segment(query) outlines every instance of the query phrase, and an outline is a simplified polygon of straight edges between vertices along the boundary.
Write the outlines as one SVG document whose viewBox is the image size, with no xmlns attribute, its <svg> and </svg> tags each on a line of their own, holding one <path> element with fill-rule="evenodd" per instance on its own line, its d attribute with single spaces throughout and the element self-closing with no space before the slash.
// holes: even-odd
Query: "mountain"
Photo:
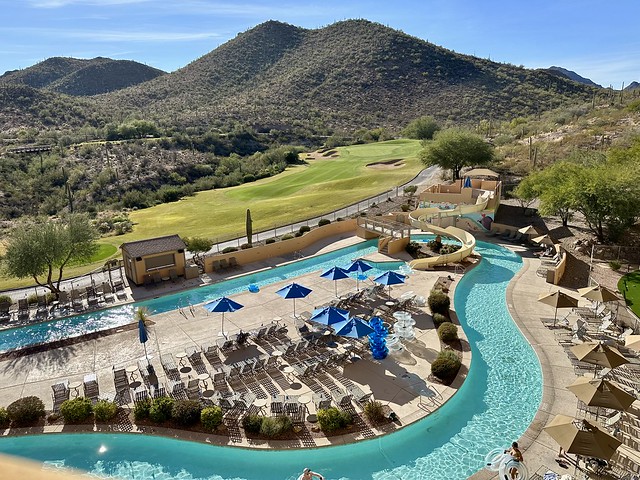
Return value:
<svg viewBox="0 0 640 480">
<path fill-rule="evenodd" d="M 602 88 L 602 86 L 595 83 L 591 80 L 587 78 L 581 76 L 575 72 L 556 66 L 552 66 L 547 69 L 553 72 L 557 72 L 570 79 L 579 83 L 595 87 Z"/>
<path fill-rule="evenodd" d="M 99 57 L 90 60 L 61 57 L 53 57 L 25 69 L 10 71 L 0 76 L 0 84 L 23 84 L 34 88 L 48 90 L 75 96 L 86 96 L 106 93 L 142 83 L 165 74 L 165 72 L 134 61 L 124 60 L 116 60 Z"/>
<path fill-rule="evenodd" d="M 638 81 L 634 81 L 624 88 L 625 91 L 629 91 L 634 90 L 640 88 L 640 83 L 636 82 Z"/>
</svg>

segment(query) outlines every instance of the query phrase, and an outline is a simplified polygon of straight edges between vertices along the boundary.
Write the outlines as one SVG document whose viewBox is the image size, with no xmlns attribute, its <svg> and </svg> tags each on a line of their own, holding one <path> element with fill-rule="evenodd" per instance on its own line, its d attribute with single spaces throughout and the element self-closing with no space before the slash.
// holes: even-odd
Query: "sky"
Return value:
<svg viewBox="0 0 640 480">
<path fill-rule="evenodd" d="M 339 0 L 308 1 L 304 0 L 225 0 L 0 0 L 0 73 L 10 70 L 25 68 L 52 56 L 84 58 L 103 57 L 133 60 L 167 71 L 175 71 L 245 31 L 267 20 L 276 20 L 311 29 L 320 28 L 340 20 L 362 18 L 377 22 L 457 52 L 530 68 L 544 68 L 554 65 L 569 69 L 602 85 L 618 88 L 640 79 L 640 36 L 638 32 L 640 0 L 618 0 L 614 2 L 583 0 L 539 0 L 528 2 L 517 0 L 390 0 L 383 1 Z"/>
</svg>

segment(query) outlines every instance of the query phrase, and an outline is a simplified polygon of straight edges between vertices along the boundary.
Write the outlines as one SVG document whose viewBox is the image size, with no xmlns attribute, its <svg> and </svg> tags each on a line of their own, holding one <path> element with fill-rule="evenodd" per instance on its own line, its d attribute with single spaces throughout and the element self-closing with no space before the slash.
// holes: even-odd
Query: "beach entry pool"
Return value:
<svg viewBox="0 0 640 480">
<path fill-rule="evenodd" d="M 321 473 L 329 480 L 358 480 L 362 479 L 389 480 L 465 479 L 483 467 L 485 454 L 494 448 L 505 446 L 522 435 L 532 421 L 542 399 L 542 373 L 536 355 L 513 322 L 507 310 L 505 295 L 507 284 L 523 264 L 517 255 L 501 247 L 479 242 L 477 248 L 483 257 L 481 264 L 465 275 L 457 287 L 454 300 L 457 313 L 469 339 L 473 357 L 470 372 L 459 392 L 442 407 L 427 417 L 392 434 L 353 444 L 309 450 L 255 450 L 207 445 L 151 436 L 123 434 L 69 434 L 0 438 L 0 452 L 26 457 L 59 467 L 73 467 L 88 471 L 101 478 L 112 477 L 141 480 L 154 479 L 200 479 L 295 480 L 305 466 Z"/>
</svg>

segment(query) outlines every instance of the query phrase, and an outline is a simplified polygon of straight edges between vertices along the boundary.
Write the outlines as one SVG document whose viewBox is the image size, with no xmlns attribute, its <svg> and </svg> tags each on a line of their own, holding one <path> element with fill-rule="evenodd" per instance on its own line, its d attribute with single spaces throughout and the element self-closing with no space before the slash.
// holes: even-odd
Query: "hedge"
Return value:
<svg viewBox="0 0 640 480">
<path fill-rule="evenodd" d="M 436 377 L 442 380 L 449 380 L 455 377 L 462 364 L 455 351 L 449 350 L 445 350 L 440 352 L 434 361 L 431 366 L 431 373 Z"/>
<path fill-rule="evenodd" d="M 21 427 L 26 426 L 30 426 L 41 418 L 45 416 L 45 410 L 43 402 L 40 398 L 33 396 L 28 396 L 19 399 L 13 402 L 7 407 L 7 411 L 9 418 L 14 426 Z"/>
<path fill-rule="evenodd" d="M 438 328 L 438 335 L 440 339 L 444 342 L 451 342 L 458 339 L 458 333 L 457 326 L 450 322 L 443 322 Z"/>
</svg>

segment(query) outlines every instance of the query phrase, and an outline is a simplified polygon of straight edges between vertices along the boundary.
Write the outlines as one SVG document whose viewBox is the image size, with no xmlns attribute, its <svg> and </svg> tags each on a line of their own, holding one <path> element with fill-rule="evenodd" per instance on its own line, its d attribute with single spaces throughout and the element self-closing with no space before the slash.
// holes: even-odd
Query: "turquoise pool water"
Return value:
<svg viewBox="0 0 640 480">
<path fill-rule="evenodd" d="M 540 366 L 533 351 L 514 324 L 506 308 L 505 293 L 508 282 L 521 267 L 521 259 L 512 252 L 480 241 L 476 249 L 484 256 L 481 264 L 464 276 L 457 287 L 454 301 L 458 315 L 470 341 L 473 359 L 467 379 L 457 394 L 435 413 L 393 434 L 354 444 L 310 450 L 264 451 L 211 446 L 143 435 L 69 434 L 0 439 L 0 451 L 33 459 L 55 466 L 80 468 L 100 477 L 119 477 L 125 479 L 207 479 L 295 480 L 305 465 L 325 475 L 327 479 L 357 480 L 362 479 L 389 480 L 464 479 L 483 467 L 485 453 L 494 448 L 504 446 L 521 435 L 532 421 L 542 398 L 542 379 Z"/>
<path fill-rule="evenodd" d="M 354 259 L 377 251 L 377 240 L 372 240 L 324 254 L 274 268 L 246 275 L 225 281 L 131 304 L 64 318 L 19 327 L 0 331 L 0 353 L 29 346 L 82 335 L 132 323 L 135 308 L 145 306 L 154 314 L 174 310 L 182 306 L 194 305 L 214 299 L 224 295 L 232 295 L 246 290 L 251 283 L 263 286 L 315 271 L 327 269 L 335 265 L 347 268 Z M 405 262 L 385 262 L 383 263 L 372 263 L 373 269 L 367 272 L 368 276 L 377 275 L 385 271 L 398 269 Z"/>
</svg>

